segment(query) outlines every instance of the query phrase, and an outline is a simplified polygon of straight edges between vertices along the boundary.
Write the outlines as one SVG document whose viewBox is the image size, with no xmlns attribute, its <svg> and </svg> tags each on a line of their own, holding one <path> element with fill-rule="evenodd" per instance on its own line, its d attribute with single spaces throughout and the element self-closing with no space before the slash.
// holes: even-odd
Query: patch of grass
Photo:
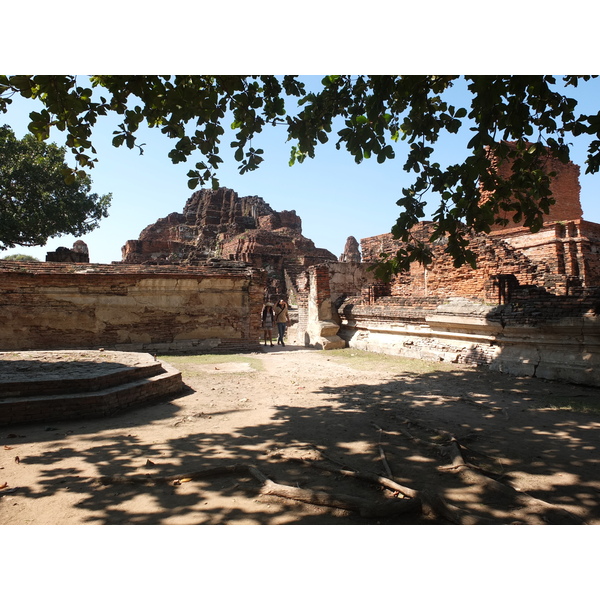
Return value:
<svg viewBox="0 0 600 600">
<path fill-rule="evenodd" d="M 420 374 L 438 371 L 451 371 L 468 368 L 464 365 L 457 365 L 445 362 L 432 362 L 416 359 L 376 353 L 350 348 L 346 348 L 335 350 L 327 350 L 327 357 L 331 357 L 338 362 L 359 370 L 380 370 L 396 372 L 407 372 Z"/>
<path fill-rule="evenodd" d="M 553 410 L 563 410 L 591 414 L 600 414 L 600 398 L 597 396 L 583 394 L 580 396 L 568 396 L 555 397 L 548 399 L 544 404 L 545 407 Z"/>
<path fill-rule="evenodd" d="M 264 366 L 260 359 L 243 355 L 231 354 L 202 354 L 198 355 L 163 355 L 156 357 L 160 360 L 163 360 L 180 370 L 184 376 L 192 374 L 198 375 L 197 371 L 190 371 L 189 367 L 193 365 L 204 365 L 226 363 L 247 363 L 255 371 L 264 371 Z M 253 373 L 236 372 L 235 375 L 248 375 Z"/>
</svg>

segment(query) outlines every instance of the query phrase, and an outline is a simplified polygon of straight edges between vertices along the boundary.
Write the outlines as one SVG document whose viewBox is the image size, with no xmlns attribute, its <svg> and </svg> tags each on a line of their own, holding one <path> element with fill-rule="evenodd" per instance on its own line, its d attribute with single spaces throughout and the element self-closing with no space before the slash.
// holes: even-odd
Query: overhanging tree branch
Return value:
<svg viewBox="0 0 600 600">
<path fill-rule="evenodd" d="M 0 76 L 0 111 L 6 113 L 15 94 L 42 101 L 45 109 L 31 113 L 30 129 L 40 140 L 47 139 L 52 126 L 67 132 L 67 143 L 81 168 L 92 168 L 97 160 L 89 138 L 98 118 L 112 112 L 122 116 L 122 122 L 114 133 L 113 144 L 140 148 L 138 126 L 157 127 L 176 143 L 168 155 L 175 164 L 196 155 L 200 158 L 188 173 L 190 189 L 209 183 L 218 187 L 219 149 L 226 125 L 236 130 L 234 158 L 241 174 L 258 168 L 263 160 L 262 149 L 255 144 L 265 126 L 286 124 L 292 146 L 290 164 L 315 157 L 317 145 L 331 142 L 350 153 L 357 163 L 374 157 L 380 163 L 396 158 L 395 144 L 408 144 L 408 153 L 402 169 L 415 175 L 415 181 L 404 189 L 398 203 L 402 211 L 392 233 L 408 242 L 410 228 L 423 217 L 425 191 L 440 197 L 440 207 L 433 211 L 434 229 L 431 239 L 407 246 L 404 255 L 395 259 L 392 269 L 402 269 L 415 260 L 427 260 L 427 245 L 444 238 L 456 266 L 474 262 L 474 255 L 468 248 L 468 232 L 487 232 L 493 224 L 504 222 L 499 209 L 509 207 L 533 230 L 539 227 L 553 200 L 549 184 L 553 174 L 543 171 L 546 157 L 569 161 L 569 139 L 589 135 L 586 174 L 600 170 L 600 114 L 577 114 L 576 101 L 565 92 L 590 80 L 591 76 L 564 76 L 560 82 L 553 76 L 464 76 L 470 105 L 454 106 L 445 98 L 460 76 L 328 75 L 309 90 L 298 76 L 90 76 L 91 89 L 78 84 L 75 76 Z M 441 134 L 455 134 L 467 128 L 472 132 L 466 150 L 470 153 L 463 161 L 444 168 L 432 159 Z M 512 175 L 502 181 L 490 170 L 490 154 L 512 163 Z M 481 186 L 494 192 L 485 204 L 481 202 Z M 193 122 L 195 133 L 186 132 Z"/>
</svg>

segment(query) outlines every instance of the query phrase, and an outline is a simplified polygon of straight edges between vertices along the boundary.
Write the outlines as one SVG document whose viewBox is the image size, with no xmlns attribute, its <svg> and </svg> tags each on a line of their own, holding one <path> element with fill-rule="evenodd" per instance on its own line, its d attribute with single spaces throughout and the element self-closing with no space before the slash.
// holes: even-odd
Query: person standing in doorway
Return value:
<svg viewBox="0 0 600 600">
<path fill-rule="evenodd" d="M 280 299 L 276 306 L 275 311 L 275 317 L 277 325 L 278 331 L 278 338 L 277 343 L 285 347 L 284 339 L 286 328 L 290 323 L 287 303 L 282 299 Z"/>
</svg>

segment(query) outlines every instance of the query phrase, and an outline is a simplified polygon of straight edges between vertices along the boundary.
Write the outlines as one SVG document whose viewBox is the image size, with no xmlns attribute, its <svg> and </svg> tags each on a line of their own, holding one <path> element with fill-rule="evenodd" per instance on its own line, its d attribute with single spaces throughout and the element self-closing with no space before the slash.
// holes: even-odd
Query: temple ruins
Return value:
<svg viewBox="0 0 600 600">
<path fill-rule="evenodd" d="M 122 262 L 129 264 L 174 264 L 193 265 L 214 258 L 245 262 L 266 272 L 268 294 L 275 296 L 285 295 L 287 290 L 299 273 L 309 266 L 337 260 L 329 250 L 316 248 L 312 241 L 302 235 L 301 219 L 294 210 L 275 212 L 263 199 L 256 196 L 240 198 L 233 190 L 221 188 L 217 190 L 203 189 L 194 193 L 186 203 L 182 213 L 173 213 L 144 229 L 137 240 L 128 240 L 122 249 Z"/>
<path fill-rule="evenodd" d="M 473 235 L 469 241 L 477 256 L 477 268 L 454 268 L 442 242 L 435 245 L 432 265 L 415 264 L 386 283 L 377 281 L 370 268 L 383 252 L 393 255 L 402 245 L 389 233 L 357 240 L 350 235 L 340 259 L 302 235 L 301 219 L 294 210 L 276 212 L 261 197 L 239 197 L 232 189 L 200 190 L 191 196 L 180 213 L 171 214 L 144 229 L 137 240 L 127 240 L 122 249 L 122 261 L 106 265 L 52 259 L 42 264 L 1 262 L 0 300 L 4 317 L 0 329 L 0 350 L 110 348 L 120 351 L 173 352 L 258 351 L 262 303 L 285 296 L 292 306 L 293 324 L 289 331 L 290 344 L 327 349 L 347 346 L 422 359 L 477 364 L 508 373 L 600 386 L 600 225 L 584 220 L 579 199 L 579 168 L 572 163 L 555 165 L 559 174 L 553 185 L 555 203 L 536 234 L 510 220 L 506 227 L 494 227 L 490 233 Z M 411 232 L 427 240 L 433 224 L 422 221 Z"/>
</svg>

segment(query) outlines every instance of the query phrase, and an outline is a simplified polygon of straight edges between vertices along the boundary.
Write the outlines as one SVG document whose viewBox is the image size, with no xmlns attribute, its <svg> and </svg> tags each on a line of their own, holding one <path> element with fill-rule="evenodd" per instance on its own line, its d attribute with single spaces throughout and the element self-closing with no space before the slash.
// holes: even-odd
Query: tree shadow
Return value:
<svg viewBox="0 0 600 600">
<path fill-rule="evenodd" d="M 497 523 L 528 522 L 560 522 L 560 508 L 575 507 L 587 522 L 599 522 L 600 512 L 597 499 L 600 491 L 599 442 L 593 419 L 580 413 L 545 410 L 540 397 L 577 391 L 581 388 L 471 371 L 400 374 L 375 384 L 322 385 L 310 393 L 314 401 L 310 407 L 295 405 L 286 387 L 270 390 L 276 398 L 271 418 L 260 424 L 241 425 L 225 433 L 211 429 L 211 420 L 253 409 L 242 405 L 214 412 L 199 398 L 193 413 L 168 403 L 139 408 L 120 418 L 57 424 L 56 428 L 24 426 L 13 429 L 12 445 L 46 441 L 44 454 L 23 456 L 21 466 L 36 465 L 42 472 L 35 486 L 23 486 L 12 497 L 39 499 L 66 491 L 79 497 L 72 510 L 82 510 L 88 522 L 112 524 L 150 524 L 173 523 L 225 524 L 250 522 L 261 524 L 368 524 L 374 521 L 344 511 L 261 497 L 259 483 L 247 475 L 225 475 L 180 483 L 122 482 L 102 484 L 102 478 L 118 476 L 176 476 L 193 471 L 236 464 L 255 464 L 271 479 L 285 485 L 375 499 L 385 496 L 380 486 L 309 467 L 316 452 L 330 464 L 386 476 L 382 453 L 396 481 L 417 490 L 434 490 L 462 510 Z M 517 488 L 528 482 L 531 496 L 552 504 L 543 510 L 530 510 L 514 494 L 498 495 L 488 488 L 466 483 L 453 470 L 445 470 L 450 461 L 436 448 L 441 430 L 450 432 L 462 445 L 466 460 L 495 480 Z M 379 520 L 388 524 L 443 524 L 444 520 L 409 515 Z M 153 439 L 151 431 L 136 434 L 136 426 L 154 423 L 171 427 L 174 435 Z M 80 435 L 90 436 L 90 446 L 80 451 L 70 441 Z"/>
</svg>

